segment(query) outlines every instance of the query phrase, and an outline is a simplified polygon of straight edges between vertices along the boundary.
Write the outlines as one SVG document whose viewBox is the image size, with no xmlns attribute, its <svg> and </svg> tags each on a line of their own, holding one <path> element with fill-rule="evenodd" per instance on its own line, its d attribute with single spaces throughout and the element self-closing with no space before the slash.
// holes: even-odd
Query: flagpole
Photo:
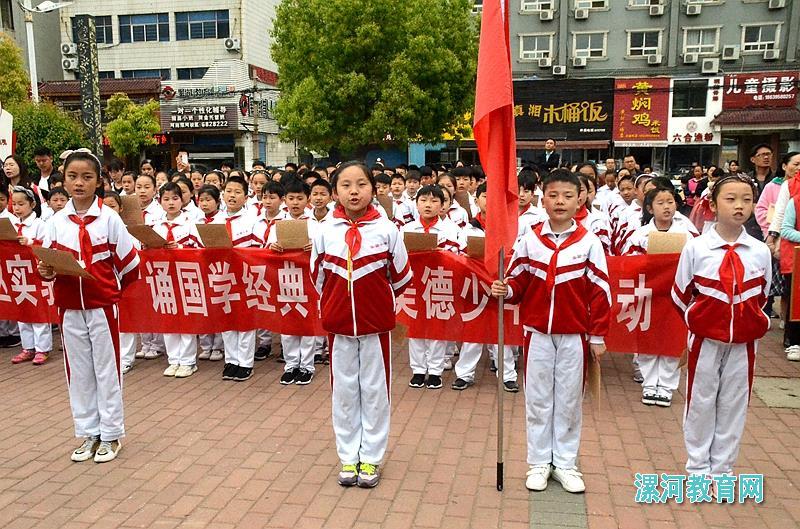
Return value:
<svg viewBox="0 0 800 529">
<path fill-rule="evenodd" d="M 504 340 L 504 298 L 500 297 L 498 301 L 498 338 L 497 351 L 495 357 L 497 372 L 497 390 L 498 394 L 497 401 L 498 405 L 497 420 L 497 481 L 496 486 L 498 491 L 502 491 L 503 487 L 504 469 L 503 470 L 504 436 L 503 404 L 504 384 L 504 365 L 505 361 Z M 504 281 L 504 248 L 501 246 L 498 253 L 498 280 Z"/>
</svg>

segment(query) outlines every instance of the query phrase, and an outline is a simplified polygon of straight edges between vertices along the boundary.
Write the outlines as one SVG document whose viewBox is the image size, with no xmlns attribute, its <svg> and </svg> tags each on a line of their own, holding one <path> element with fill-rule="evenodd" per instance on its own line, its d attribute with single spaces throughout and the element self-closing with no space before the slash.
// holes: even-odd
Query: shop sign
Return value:
<svg viewBox="0 0 800 529">
<path fill-rule="evenodd" d="M 613 131 L 613 139 L 615 143 L 623 143 L 658 146 L 666 144 L 669 118 L 670 90 L 671 82 L 669 78 L 641 78 L 637 79 L 619 79 L 615 80 L 614 97 L 614 105 L 615 109 Z"/>
<path fill-rule="evenodd" d="M 162 131 L 167 132 L 175 131 L 218 130 L 236 130 L 238 126 L 238 106 L 233 103 L 228 105 L 195 105 L 177 106 L 162 108 Z"/>
<path fill-rule="evenodd" d="M 518 140 L 535 140 L 550 137 L 559 140 L 575 141 L 584 140 L 610 140 L 613 111 L 613 79 L 586 79 L 571 83 L 560 80 L 535 80 L 514 82 L 514 110 L 516 134 Z"/>
<path fill-rule="evenodd" d="M 794 107 L 797 101 L 798 85 L 800 74 L 791 71 L 787 72 L 763 72 L 759 73 L 751 72 L 725 75 L 724 82 L 723 109 L 738 109 L 776 107 Z"/>
<path fill-rule="evenodd" d="M 721 133 L 714 130 L 711 121 L 722 111 L 722 77 L 708 78 L 708 96 L 706 102 L 705 114 L 701 116 L 683 117 L 669 117 L 669 145 L 689 146 L 700 145 L 721 145 Z"/>
</svg>

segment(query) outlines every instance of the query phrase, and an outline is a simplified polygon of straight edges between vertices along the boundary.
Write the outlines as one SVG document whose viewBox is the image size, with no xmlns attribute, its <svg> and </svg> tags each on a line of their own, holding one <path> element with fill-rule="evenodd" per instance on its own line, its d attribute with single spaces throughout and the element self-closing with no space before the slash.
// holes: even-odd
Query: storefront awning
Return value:
<svg viewBox="0 0 800 529">
<path fill-rule="evenodd" d="M 789 107 L 784 108 L 742 109 L 734 109 L 724 110 L 712 120 L 711 124 L 718 130 L 764 130 L 787 129 L 800 129 L 800 109 Z"/>
</svg>

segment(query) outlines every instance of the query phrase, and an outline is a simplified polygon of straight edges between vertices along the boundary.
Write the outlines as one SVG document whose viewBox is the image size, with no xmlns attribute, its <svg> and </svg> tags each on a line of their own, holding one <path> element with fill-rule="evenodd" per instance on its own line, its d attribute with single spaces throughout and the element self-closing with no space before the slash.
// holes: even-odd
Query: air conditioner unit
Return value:
<svg viewBox="0 0 800 529">
<path fill-rule="evenodd" d="M 229 51 L 239 51 L 241 48 L 241 44 L 239 39 L 233 38 L 226 38 L 224 42 L 225 49 Z"/>
<path fill-rule="evenodd" d="M 75 55 L 77 54 L 77 45 L 74 43 L 61 43 L 61 54 L 66 56 Z"/>
<path fill-rule="evenodd" d="M 660 16 L 664 14 L 664 6 L 662 5 L 653 5 L 649 7 L 649 15 L 652 16 Z"/>
<path fill-rule="evenodd" d="M 648 59 L 647 60 L 649 65 L 657 65 L 661 64 L 662 60 L 662 55 L 660 54 L 650 54 L 652 55 L 648 55 Z"/>
<path fill-rule="evenodd" d="M 727 61 L 738 60 L 740 57 L 740 45 L 729 45 L 723 47 L 722 54 L 722 60 Z"/>
<path fill-rule="evenodd" d="M 77 70 L 78 66 L 78 60 L 74 58 L 64 58 L 62 61 L 62 69 L 68 71 L 73 71 Z"/>
<path fill-rule="evenodd" d="M 719 58 L 706 58 L 702 60 L 701 69 L 702 74 L 717 74 L 719 71 Z"/>
<path fill-rule="evenodd" d="M 552 67 L 552 74 L 555 76 L 565 76 L 567 72 L 566 71 L 566 66 L 562 65 L 557 65 Z"/>
<path fill-rule="evenodd" d="M 780 50 L 778 49 L 771 49 L 769 50 L 765 50 L 763 58 L 765 59 L 763 60 L 776 60 L 780 58 Z"/>
<path fill-rule="evenodd" d="M 572 63 L 573 67 L 579 68 L 586 67 L 587 63 L 587 58 L 583 57 L 575 57 L 572 59 Z"/>
<path fill-rule="evenodd" d="M 543 10 L 539 12 L 540 21 L 552 21 L 554 18 L 554 11 L 552 10 Z"/>
<path fill-rule="evenodd" d="M 690 16 L 699 15 L 701 14 L 701 10 L 702 6 L 699 4 L 687 4 L 686 7 L 686 14 Z"/>
<path fill-rule="evenodd" d="M 576 9 L 574 12 L 574 18 L 577 20 L 583 20 L 588 19 L 589 14 L 589 10 L 587 9 Z"/>
<path fill-rule="evenodd" d="M 785 7 L 786 5 L 786 1 L 784 0 L 769 0 L 768 7 L 768 9 L 781 9 Z"/>
<path fill-rule="evenodd" d="M 549 58 L 540 58 L 538 61 L 538 66 L 541 68 L 550 68 L 552 64 L 552 59 L 548 57 Z"/>
<path fill-rule="evenodd" d="M 698 62 L 699 58 L 699 54 L 697 53 L 688 53 L 684 54 L 683 59 L 684 64 L 695 64 Z"/>
</svg>

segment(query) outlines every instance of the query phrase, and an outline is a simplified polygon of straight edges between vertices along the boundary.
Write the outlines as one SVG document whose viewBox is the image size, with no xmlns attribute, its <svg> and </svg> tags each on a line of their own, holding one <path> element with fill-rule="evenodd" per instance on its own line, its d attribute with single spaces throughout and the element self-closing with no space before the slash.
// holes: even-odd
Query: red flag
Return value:
<svg viewBox="0 0 800 529">
<path fill-rule="evenodd" d="M 516 145 L 513 110 L 514 104 L 510 57 L 508 0 L 485 0 L 483 4 L 477 75 L 474 121 L 473 130 L 483 168 L 487 176 L 487 213 L 485 251 L 485 262 L 487 270 L 494 278 L 498 268 L 498 254 L 501 247 L 508 253 L 511 249 L 518 230 L 518 188 L 516 172 Z"/>
</svg>

